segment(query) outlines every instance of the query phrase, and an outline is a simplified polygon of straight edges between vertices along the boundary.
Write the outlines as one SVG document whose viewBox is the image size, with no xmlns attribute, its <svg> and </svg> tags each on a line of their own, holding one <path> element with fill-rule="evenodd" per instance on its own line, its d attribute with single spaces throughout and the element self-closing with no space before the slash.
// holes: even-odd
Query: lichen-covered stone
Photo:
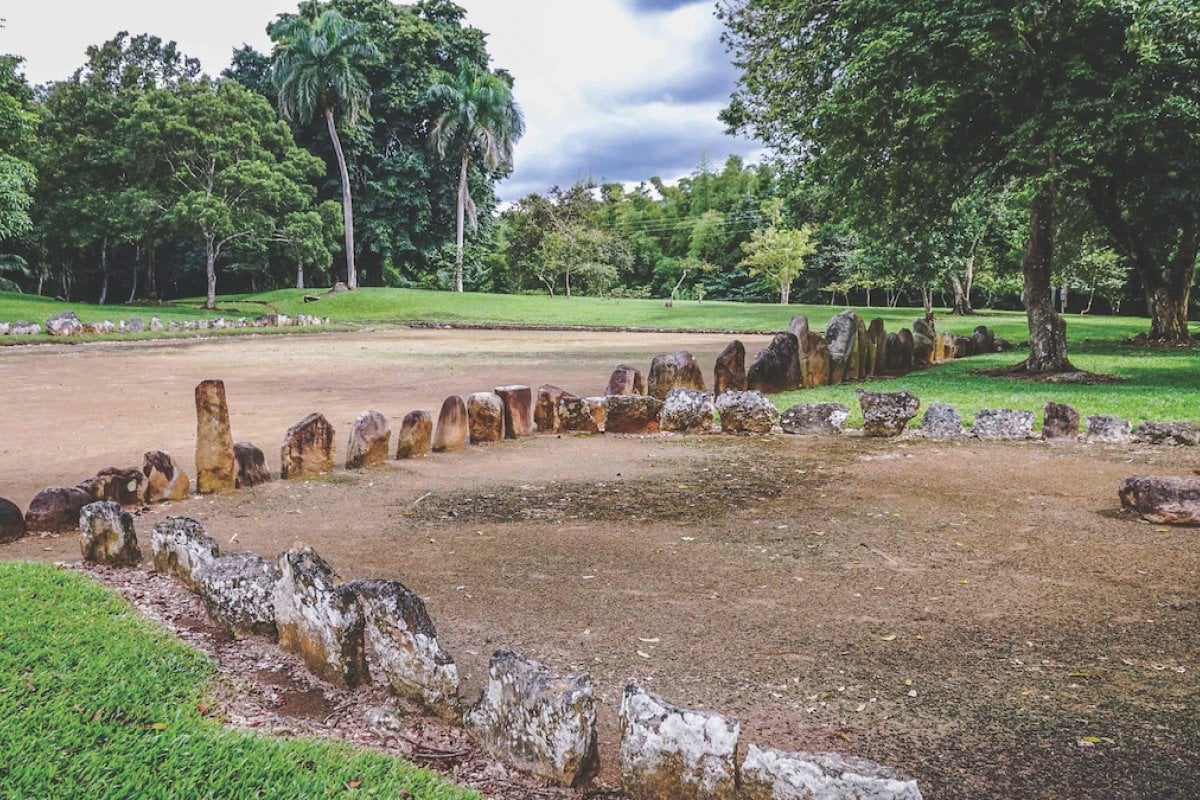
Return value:
<svg viewBox="0 0 1200 800">
<path fill-rule="evenodd" d="M 279 566 L 251 552 L 238 552 L 217 557 L 199 571 L 199 592 L 211 619 L 228 630 L 239 635 L 258 635 L 273 638 L 277 635 L 275 609 L 273 599 L 275 585 L 279 578 Z"/>
<path fill-rule="evenodd" d="M 912 393 L 906 390 L 897 392 L 869 392 L 858 388 L 857 393 L 864 420 L 864 432 L 867 436 L 880 437 L 893 437 L 901 434 L 910 420 L 916 416 L 920 408 L 920 400 Z"/>
<path fill-rule="evenodd" d="M 490 754 L 527 772 L 566 786 L 580 786 L 594 776 L 599 767 L 594 692 L 591 678 L 586 675 L 565 675 L 553 672 L 537 662 L 507 650 L 498 650 L 492 657 L 489 668 L 489 681 L 479 700 L 467 713 L 465 721 L 481 744 Z"/>
<path fill-rule="evenodd" d="M 958 438 L 964 436 L 963 420 L 961 415 L 954 406 L 950 404 L 934 402 L 929 405 L 922 419 L 921 428 L 923 435 L 929 438 L 942 439 Z"/>
<path fill-rule="evenodd" d="M 1078 411 L 1070 405 L 1048 401 L 1043 408 L 1043 418 L 1042 435 L 1044 439 L 1077 438 L 1079 434 L 1079 426 L 1080 416 Z"/>
<path fill-rule="evenodd" d="M 27 321 L 19 321 L 12 323 L 9 327 L 8 334 L 16 336 L 21 335 L 37 335 L 41 333 L 41 327 L 39 324 Z"/>
<path fill-rule="evenodd" d="M 77 529 L 80 522 L 80 512 L 85 505 L 94 502 L 94 498 L 88 493 L 76 487 L 49 487 L 35 495 L 25 515 L 27 531 L 63 532 Z"/>
<path fill-rule="evenodd" d="M 728 433 L 740 433 L 769 434 L 779 421 L 779 412 L 772 402 L 761 393 L 756 391 L 729 391 L 715 398 L 716 409 L 720 417 L 722 431 Z"/>
<path fill-rule="evenodd" d="M 607 413 L 607 397 L 564 397 L 559 400 L 558 417 L 559 430 L 565 432 L 588 433 L 602 433 L 606 431 Z"/>
<path fill-rule="evenodd" d="M 1134 476 L 1124 480 L 1120 486 L 1119 495 L 1123 509 L 1135 511 L 1142 518 L 1155 523 L 1200 526 L 1200 477 L 1164 477 Z"/>
<path fill-rule="evenodd" d="M 504 403 L 498 396 L 489 392 L 478 392 L 470 395 L 467 399 L 467 406 L 469 425 L 469 440 L 473 444 L 501 442 L 505 437 L 504 416 Z"/>
<path fill-rule="evenodd" d="M 396 459 L 404 459 L 422 457 L 428 455 L 432 449 L 433 418 L 431 414 L 424 410 L 415 410 L 407 414 L 402 421 L 397 440 Z"/>
<path fill-rule="evenodd" d="M 127 507 L 141 505 L 145 499 L 146 477 L 143 471 L 137 467 L 123 468 L 110 467 L 100 471 L 96 475 L 81 482 L 79 488 L 87 492 L 97 501 L 111 501 Z"/>
<path fill-rule="evenodd" d="M 234 445 L 236 468 L 235 488 L 248 488 L 272 481 L 271 476 L 265 460 L 265 455 L 261 449 L 249 442 L 239 442 Z"/>
<path fill-rule="evenodd" d="M 121 320 L 118 326 L 120 332 L 125 333 L 140 333 L 145 331 L 145 324 L 141 318 L 135 317 L 127 320 Z"/>
<path fill-rule="evenodd" d="M 81 509 L 79 522 L 81 554 L 85 561 L 120 566 L 131 566 L 141 562 L 142 555 L 137 542 L 132 515 L 115 502 L 103 501 L 88 504 Z"/>
<path fill-rule="evenodd" d="M 305 478 L 333 471 L 334 467 L 335 429 L 324 416 L 314 412 L 287 430 L 281 449 L 281 476 L 284 480 Z"/>
<path fill-rule="evenodd" d="M 913 344 L 912 357 L 912 362 L 914 366 L 927 366 L 932 363 L 934 343 L 933 338 L 914 331 L 912 335 Z"/>
<path fill-rule="evenodd" d="M 693 355 L 687 351 L 680 351 L 670 354 L 660 354 L 653 359 L 647 382 L 648 394 L 663 401 L 672 389 L 677 388 L 689 389 L 703 392 L 706 388 L 702 372 Z"/>
<path fill-rule="evenodd" d="M 854 310 L 846 309 L 831 318 L 826 330 L 825 339 L 829 349 L 829 385 L 839 385 L 845 382 L 858 380 L 861 363 L 860 352 L 860 333 L 865 334 L 865 327 L 861 325 L 861 319 Z"/>
<path fill-rule="evenodd" d="M 736 799 L 740 723 L 720 716 L 678 708 L 647 692 L 635 683 L 625 688 L 619 713 L 621 729 L 620 762 L 622 788 L 629 800 L 673 800 L 678 797 L 693 800 L 732 800 Z"/>
<path fill-rule="evenodd" d="M 892 769 L 867 760 L 830 753 L 783 752 L 750 744 L 741 768 L 741 780 L 745 800 L 923 800 L 916 781 Z"/>
<path fill-rule="evenodd" d="M 51 336 L 60 337 L 75 336 L 83 333 L 83 325 L 73 311 L 65 311 L 54 315 L 46 320 L 46 330 Z"/>
<path fill-rule="evenodd" d="M 1133 434 L 1136 441 L 1155 445 L 1186 446 L 1196 446 L 1200 441 L 1200 426 L 1182 422 L 1161 423 L 1155 422 L 1145 422 L 1137 427 Z"/>
<path fill-rule="evenodd" d="M 841 434 L 845 421 L 849 415 L 849 408 L 842 403 L 825 403 L 805 404 L 795 404 L 782 413 L 780 423 L 784 433 L 798 435 L 834 436 Z"/>
<path fill-rule="evenodd" d="M 19 507 L 6 498 L 0 498 L 0 544 L 11 542 L 21 538 L 26 534 L 26 528 L 25 519 Z"/>
<path fill-rule="evenodd" d="M 275 584 L 272 596 L 281 648 L 300 656 L 315 675 L 335 685 L 352 688 L 367 682 L 369 675 L 364 658 L 363 615 L 356 594 L 346 589 L 327 562 L 308 547 L 284 551 L 278 559 L 279 577 Z"/>
<path fill-rule="evenodd" d="M 448 718 L 456 718 L 462 713 L 458 694 L 459 678 L 454 660 L 440 647 L 434 625 L 421 598 L 396 581 L 359 580 L 347 583 L 343 588 L 356 594 L 364 621 L 364 652 L 372 682 L 386 682 L 396 694 L 423 703 L 436 713 Z"/>
<path fill-rule="evenodd" d="M 1032 437 L 1032 428 L 1037 416 L 1034 412 L 1026 410 L 1002 409 L 985 409 L 975 413 L 972 429 L 974 435 L 982 439 L 1018 440 Z"/>
<path fill-rule="evenodd" d="M 767 348 L 759 351 L 755 356 L 747 372 L 747 386 L 750 390 L 771 393 L 795 390 L 801 386 L 803 380 L 801 370 L 799 344 L 794 334 L 787 332 L 776 334 Z"/>
<path fill-rule="evenodd" d="M 537 431 L 543 433 L 554 433 L 560 430 L 558 413 L 559 403 L 563 398 L 577 398 L 575 395 L 559 387 L 547 383 L 539 387 L 537 402 L 535 407 L 534 418 Z"/>
<path fill-rule="evenodd" d="M 534 430 L 532 389 L 526 385 L 495 386 L 494 392 L 503 401 L 504 411 L 504 426 L 506 438 L 514 439 L 531 436 Z"/>
<path fill-rule="evenodd" d="M 159 450 L 144 453 L 142 472 L 146 479 L 145 500 L 149 503 L 184 500 L 189 496 L 190 484 L 188 476 L 178 465 L 170 454 Z"/>
<path fill-rule="evenodd" d="M 387 461 L 390 453 L 391 431 L 389 422 L 383 414 L 377 411 L 368 410 L 359 414 L 352 425 L 347 448 L 346 469 L 356 469 Z"/>
<path fill-rule="evenodd" d="M 713 387 L 714 395 L 719 396 L 727 391 L 745 391 L 748 387 L 748 381 L 745 364 L 745 346 L 738 340 L 734 340 L 722 351 L 715 362 Z"/>
<path fill-rule="evenodd" d="M 204 494 L 233 490 L 236 482 L 236 470 L 228 408 L 224 383 L 219 380 L 206 380 L 197 385 L 195 392 L 197 424 L 195 460 L 197 472 L 197 493 Z"/>
<path fill-rule="evenodd" d="M 679 388 L 672 390 L 665 399 L 659 419 L 660 430 L 668 432 L 691 433 L 704 433 L 713 431 L 715 412 L 715 403 L 712 395 L 705 392 Z"/>
<path fill-rule="evenodd" d="M 606 396 L 646 395 L 645 380 L 640 370 L 627 364 L 621 364 L 612 372 L 605 392 Z"/>
<path fill-rule="evenodd" d="M 1129 420 L 1109 415 L 1091 415 L 1086 418 L 1087 425 L 1084 437 L 1085 441 L 1091 443 L 1121 443 L 1128 442 L 1132 435 L 1132 427 Z"/>
<path fill-rule="evenodd" d="M 219 545 L 212 537 L 208 536 L 203 526 L 196 520 L 184 517 L 170 517 L 153 525 L 151 535 L 151 551 L 155 570 L 178 577 L 193 591 L 200 591 L 199 573 L 220 555 Z"/>
<path fill-rule="evenodd" d="M 614 395 L 607 398 L 607 413 L 605 427 L 607 433 L 628 434 L 645 434 L 657 432 L 659 428 L 659 416 L 662 410 L 663 403 L 655 398 L 648 396 L 625 395 L 621 396 Z"/>
<path fill-rule="evenodd" d="M 440 411 L 432 442 L 432 451 L 437 452 L 453 452 L 463 449 L 467 444 L 469 437 L 469 417 L 466 405 L 462 398 L 456 395 L 445 398 Z"/>
</svg>

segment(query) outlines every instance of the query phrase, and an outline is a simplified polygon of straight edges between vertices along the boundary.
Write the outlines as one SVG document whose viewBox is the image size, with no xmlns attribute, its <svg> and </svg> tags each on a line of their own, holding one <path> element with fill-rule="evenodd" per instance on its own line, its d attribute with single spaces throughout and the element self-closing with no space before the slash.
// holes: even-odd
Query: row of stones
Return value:
<svg viewBox="0 0 1200 800">
<path fill-rule="evenodd" d="M 227 319 L 221 317 L 180 322 L 171 320 L 164 324 L 158 315 L 151 316 L 148 323 L 137 317 L 116 322 L 105 320 L 95 323 L 82 323 L 73 311 L 65 311 L 48 318 L 45 323 L 45 330 L 50 336 L 69 337 L 90 334 L 131 333 L 196 330 L 259 327 L 300 327 L 328 325 L 330 320 L 302 313 L 292 317 L 281 314 L 269 314 L 250 318 L 242 317 Z M 36 335 L 42 333 L 42 326 L 35 322 L 18 321 L 12 323 L 0 322 L 0 335 Z"/>
<path fill-rule="evenodd" d="M 440 717 L 462 721 L 488 753 L 532 774 L 566 786 L 585 785 L 599 770 L 595 689 L 589 674 L 563 675 L 508 649 L 497 650 L 490 659 L 488 684 L 475 704 L 463 711 L 455 662 L 438 644 L 436 630 L 421 598 L 396 581 L 364 580 L 342 582 L 327 562 L 306 546 L 288 550 L 272 561 L 248 552 L 224 553 L 196 520 L 179 517 L 155 524 L 150 545 L 156 570 L 176 576 L 201 597 L 212 620 L 236 635 L 265 635 L 299 656 L 319 678 L 350 689 L 371 682 L 386 684 L 398 696 L 417 701 Z M 619 755 L 623 790 L 633 800 L 685 797 L 718 800 L 732 800 L 739 795 L 760 800 L 868 796 L 882 800 L 917 800 L 921 795 L 915 781 L 877 764 L 834 754 L 787 753 L 751 744 L 741 759 L 740 724 L 718 715 L 678 708 L 632 683 L 625 688 L 619 714 L 622 733 Z M 87 504 L 80 518 L 80 549 L 86 561 L 127 566 L 142 560 L 132 516 L 114 502 Z"/>
</svg>

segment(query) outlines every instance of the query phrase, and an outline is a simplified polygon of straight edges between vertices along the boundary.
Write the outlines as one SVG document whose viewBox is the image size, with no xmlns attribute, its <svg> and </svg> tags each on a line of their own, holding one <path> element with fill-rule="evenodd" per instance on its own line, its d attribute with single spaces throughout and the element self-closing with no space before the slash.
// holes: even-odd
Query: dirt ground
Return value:
<svg viewBox="0 0 1200 800">
<path fill-rule="evenodd" d="M 443 644 L 459 662 L 468 698 L 481 690 L 492 650 L 509 646 L 562 670 L 587 670 L 595 678 L 601 706 L 602 784 L 615 784 L 619 693 L 631 678 L 681 705 L 720 711 L 743 722 L 743 741 L 786 749 L 835 750 L 891 764 L 917 777 L 927 798 L 1191 798 L 1200 796 L 1200 663 L 1200 531 L 1149 525 L 1116 513 L 1116 484 L 1129 474 L 1190 474 L 1200 455 L 1189 449 L 1070 444 L 839 440 L 797 438 L 546 436 L 297 483 L 281 483 L 151 510 L 137 522 L 144 539 L 155 519 L 175 513 L 199 518 L 224 545 L 270 554 L 302 540 L 315 548 L 347 577 L 394 577 L 425 596 Z M 24 383 L 7 396 L 0 494 L 27 492 L 161 446 L 182 455 L 191 444 L 191 388 L 200 377 L 226 378 L 236 437 L 271 443 L 294 419 L 319 408 L 342 430 L 357 411 L 373 406 L 394 419 L 413 407 L 435 407 L 441 396 L 519 380 L 600 390 L 611 366 L 626 358 L 644 366 L 654 352 L 686 347 L 710 364 L 725 337 L 398 331 L 363 335 L 112 350 L 0 353 L 4 384 Z M 67 535 L 0 546 L 0 558 L 78 559 L 76 539 Z"/>
</svg>

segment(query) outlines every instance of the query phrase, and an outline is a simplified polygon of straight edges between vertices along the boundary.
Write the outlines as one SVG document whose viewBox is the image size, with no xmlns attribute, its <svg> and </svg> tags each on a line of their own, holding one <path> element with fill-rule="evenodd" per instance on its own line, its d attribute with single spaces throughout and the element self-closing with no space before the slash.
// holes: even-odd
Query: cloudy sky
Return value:
<svg viewBox="0 0 1200 800">
<path fill-rule="evenodd" d="M 458 0 L 468 11 L 468 22 L 489 33 L 489 48 L 496 66 L 506 68 L 517 78 L 516 93 L 526 115 L 528 133 L 517 149 L 515 174 L 499 188 L 506 201 L 589 176 L 599 181 L 637 181 L 655 174 L 669 181 L 691 172 L 704 153 L 716 165 L 732 152 L 753 158 L 759 152 L 755 143 L 726 136 L 716 116 L 731 91 L 735 75 L 719 40 L 720 28 L 710 0 Z M 178 41 L 184 52 L 200 58 L 206 71 L 216 74 L 227 65 L 232 48 L 246 41 L 264 51 L 270 47 L 263 27 L 277 13 L 296 9 L 296 0 L 104 0 L 22 0 L 0 3 L 6 27 L 0 31 L 0 51 L 25 55 L 27 77 L 35 84 L 66 77 L 83 62 L 85 48 L 121 30 L 149 32 Z"/>
</svg>

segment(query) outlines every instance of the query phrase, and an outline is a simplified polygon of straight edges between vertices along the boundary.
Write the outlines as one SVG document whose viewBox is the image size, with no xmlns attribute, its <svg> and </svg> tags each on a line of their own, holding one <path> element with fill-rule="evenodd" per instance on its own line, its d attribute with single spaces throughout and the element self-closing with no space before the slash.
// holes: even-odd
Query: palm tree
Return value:
<svg viewBox="0 0 1200 800">
<path fill-rule="evenodd" d="M 457 210 L 457 242 L 455 288 L 458 293 L 463 291 L 464 216 L 469 217 L 473 230 L 478 228 L 477 209 L 469 193 L 468 172 L 471 157 L 479 156 L 485 169 L 495 172 L 512 165 L 513 146 L 525 131 L 523 113 L 513 98 L 509 83 L 499 76 L 463 61 L 456 75 L 444 75 L 441 81 L 430 88 L 428 95 L 430 101 L 443 109 L 435 121 L 429 139 L 441 158 L 455 152 L 460 158 L 460 171 Z"/>
<path fill-rule="evenodd" d="M 379 57 L 378 49 L 366 38 L 365 28 L 332 9 L 321 10 L 317 2 L 304 3 L 300 15 L 283 19 L 270 25 L 269 32 L 275 45 L 273 56 L 272 77 L 277 90 L 280 112 L 285 118 L 300 123 L 308 122 L 319 113 L 324 116 L 339 167 L 341 178 L 348 287 L 357 288 L 351 189 L 345 157 L 336 126 L 335 112 L 339 113 L 352 125 L 369 102 L 369 85 L 361 70 L 364 64 Z"/>
</svg>

